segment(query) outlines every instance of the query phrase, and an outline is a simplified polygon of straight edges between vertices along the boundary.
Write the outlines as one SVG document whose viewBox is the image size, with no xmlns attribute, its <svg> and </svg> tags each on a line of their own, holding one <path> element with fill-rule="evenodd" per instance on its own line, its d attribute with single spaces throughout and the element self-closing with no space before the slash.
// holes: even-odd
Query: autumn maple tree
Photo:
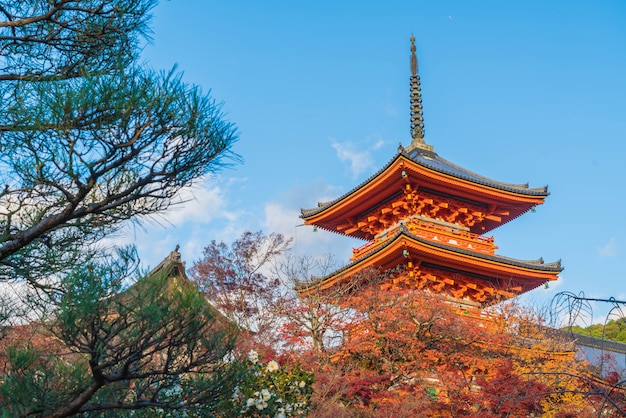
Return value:
<svg viewBox="0 0 626 418">
<path fill-rule="evenodd" d="M 383 285 L 397 272 L 382 272 L 370 269 L 323 289 L 321 279 L 336 270 L 331 258 L 290 257 L 287 251 L 287 241 L 280 235 L 265 235 L 259 232 L 244 234 L 231 245 L 213 242 L 205 249 L 204 257 L 192 267 L 193 277 L 226 315 L 250 331 L 255 348 L 277 356 L 283 365 L 313 373 L 311 415 L 321 418 L 447 416 L 509 417 L 516 416 L 575 417 L 595 416 L 601 411 L 620 414 L 621 393 L 615 392 L 609 398 L 591 378 L 586 364 L 576 357 L 571 339 L 543 324 L 541 317 L 512 303 L 503 303 L 483 309 L 463 307 L 442 295 L 406 288 L 395 288 Z"/>
<path fill-rule="evenodd" d="M 513 326 L 510 317 L 494 312 L 488 316 L 472 316 L 457 308 L 443 297 L 426 292 L 407 290 L 382 290 L 375 282 L 370 286 L 361 288 L 344 298 L 341 303 L 352 310 L 354 317 L 343 330 L 346 336 L 345 342 L 332 353 L 326 363 L 317 362 L 319 376 L 316 388 L 321 388 L 325 394 L 315 393 L 314 399 L 321 416 L 478 416 L 485 417 L 545 415 L 554 416 L 573 411 L 580 416 L 593 410 L 584 394 L 588 392 L 585 380 L 577 377 L 584 366 L 574 359 L 572 352 L 554 354 L 554 337 L 543 335 L 533 337 L 541 342 L 533 342 L 519 335 L 519 326 Z"/>
<path fill-rule="evenodd" d="M 278 233 L 266 234 L 259 232 L 245 232 L 230 244 L 213 240 L 204 249 L 201 258 L 191 266 L 190 275 L 213 304 L 220 308 L 221 312 L 249 333 L 252 338 L 267 349 L 303 352 L 310 350 L 320 352 L 341 341 L 340 327 L 350 319 L 350 310 L 337 304 L 347 293 L 348 286 L 341 286 L 326 293 L 314 292 L 307 296 L 298 295 L 294 290 L 298 283 L 309 281 L 313 275 L 324 275 L 336 268 L 333 257 L 327 255 L 319 258 L 305 256 L 295 259 L 288 252 L 290 241 Z"/>
<path fill-rule="evenodd" d="M 344 331 L 346 324 L 354 320 L 353 310 L 339 303 L 362 281 L 367 281 L 368 277 L 373 276 L 373 272 L 366 271 L 349 280 L 322 292 L 315 277 L 323 277 L 336 269 L 335 260 L 331 255 L 325 255 L 317 258 L 306 256 L 298 257 L 286 257 L 274 264 L 272 272 L 288 291 L 283 292 L 280 298 L 276 300 L 275 311 L 281 316 L 281 325 L 279 332 L 286 347 L 291 350 L 308 351 L 321 355 L 325 352 L 336 347 L 342 343 L 345 336 Z M 304 284 L 311 286 L 311 291 L 299 294 L 293 290 Z"/>
<path fill-rule="evenodd" d="M 282 292 L 279 280 L 268 275 L 271 263 L 288 248 L 290 241 L 280 234 L 276 233 L 265 235 L 260 231 L 255 233 L 246 232 L 230 244 L 213 240 L 203 250 L 202 257 L 193 264 L 190 270 L 190 275 L 207 297 L 224 315 L 237 324 L 258 342 L 270 347 L 274 342 L 276 320 L 274 307 Z"/>
<path fill-rule="evenodd" d="M 370 286 L 349 297 L 344 303 L 352 308 L 359 319 L 348 325 L 346 342 L 334 356 L 335 363 L 344 373 L 350 384 L 342 402 L 354 408 L 373 413 L 403 413 L 407 416 L 429 410 L 433 415 L 472 412 L 484 409 L 481 399 L 476 390 L 476 378 L 494 372 L 496 358 L 487 341 L 490 337 L 485 328 L 470 325 L 467 318 L 457 315 L 451 315 L 450 308 L 441 298 L 431 295 L 381 290 L 376 286 Z M 491 338 L 491 344 L 502 344 L 497 334 Z"/>
</svg>

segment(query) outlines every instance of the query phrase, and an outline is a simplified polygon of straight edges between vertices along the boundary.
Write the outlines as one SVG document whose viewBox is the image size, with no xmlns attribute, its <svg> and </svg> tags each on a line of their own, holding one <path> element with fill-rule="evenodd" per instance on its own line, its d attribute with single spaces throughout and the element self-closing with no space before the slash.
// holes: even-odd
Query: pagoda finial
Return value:
<svg viewBox="0 0 626 418">
<path fill-rule="evenodd" d="M 418 72 L 417 63 L 417 58 L 415 52 L 416 52 L 416 48 L 414 43 L 416 38 L 412 35 L 410 39 L 411 43 L 411 48 L 410 46 L 411 54 L 411 70 L 412 76 L 417 76 L 417 70 Z"/>
<path fill-rule="evenodd" d="M 432 151 L 433 147 L 425 143 L 424 138 L 424 124 L 420 78 L 418 72 L 418 66 L 416 54 L 415 37 L 412 35 L 410 39 L 411 43 L 411 55 L 410 62 L 411 66 L 410 87 L 410 124 L 412 141 L 406 151 L 409 151 L 415 148 L 419 148 Z"/>
</svg>

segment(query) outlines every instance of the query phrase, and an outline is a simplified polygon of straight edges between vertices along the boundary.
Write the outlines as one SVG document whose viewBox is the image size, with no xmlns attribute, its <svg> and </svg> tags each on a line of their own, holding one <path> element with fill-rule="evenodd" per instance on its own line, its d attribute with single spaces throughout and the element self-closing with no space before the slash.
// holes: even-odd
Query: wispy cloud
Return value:
<svg viewBox="0 0 626 418">
<path fill-rule="evenodd" d="M 379 150 L 386 142 L 378 136 L 373 137 L 365 140 L 358 144 L 356 144 L 351 141 L 341 142 L 333 141 L 331 145 L 335 149 L 336 154 L 340 161 L 349 163 L 350 171 L 354 178 L 366 172 L 374 169 L 374 161 L 372 157 L 372 152 Z"/>
<path fill-rule="evenodd" d="M 265 222 L 264 229 L 268 232 L 276 232 L 281 233 L 285 236 L 293 239 L 292 244 L 293 253 L 297 256 L 306 255 L 314 257 L 322 256 L 328 254 L 332 254 L 336 255 L 341 264 L 347 263 L 350 256 L 352 247 L 360 245 L 360 241 L 319 229 L 313 227 L 309 225 L 305 226 L 299 217 L 299 212 L 289 208 L 278 202 L 270 202 L 265 204 Z"/>
<path fill-rule="evenodd" d="M 367 150 L 358 149 L 355 145 L 350 142 L 341 143 L 335 142 L 331 145 L 336 151 L 337 157 L 343 162 L 348 162 L 350 165 L 350 170 L 353 176 L 355 177 L 361 174 L 370 168 L 373 164 L 372 158 Z"/>
<path fill-rule="evenodd" d="M 604 258 L 613 257 L 616 255 L 616 239 L 613 237 L 609 239 L 609 240 L 604 246 L 600 247 L 597 249 L 597 253 L 600 257 Z"/>
<path fill-rule="evenodd" d="M 229 189 L 233 185 L 218 178 L 208 178 L 204 183 L 195 187 L 181 190 L 176 198 L 175 204 L 166 211 L 140 220 L 140 224 L 130 223 L 119 233 L 104 240 L 103 245 L 120 245 L 135 244 L 144 265 L 154 266 L 179 244 L 184 257 L 189 260 L 199 257 L 203 247 L 213 239 L 222 240 L 229 242 L 241 231 L 233 231 L 233 226 L 239 223 L 242 212 L 229 199 Z"/>
</svg>

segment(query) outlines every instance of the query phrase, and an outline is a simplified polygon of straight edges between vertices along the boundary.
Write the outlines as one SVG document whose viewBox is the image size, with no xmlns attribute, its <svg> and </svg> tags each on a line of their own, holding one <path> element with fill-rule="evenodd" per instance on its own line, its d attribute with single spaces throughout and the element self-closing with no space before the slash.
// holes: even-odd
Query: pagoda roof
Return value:
<svg viewBox="0 0 626 418">
<path fill-rule="evenodd" d="M 379 268 L 385 271 L 405 262 L 410 257 L 423 263 L 440 267 L 447 270 L 453 270 L 492 282 L 494 287 L 514 284 L 521 287 L 521 293 L 531 290 L 549 281 L 557 280 L 557 275 L 563 270 L 560 260 L 546 264 L 542 258 L 534 260 L 522 260 L 496 255 L 474 252 L 448 244 L 436 242 L 419 237 L 410 233 L 404 225 L 400 225 L 397 229 L 396 233 L 385 242 L 359 258 L 326 276 L 313 278 L 308 282 L 299 283 L 296 289 L 300 294 L 305 294 L 314 289 L 325 289 L 336 283 L 346 279 L 366 267 Z"/>
<path fill-rule="evenodd" d="M 403 179 L 393 174 L 397 171 L 416 183 L 419 188 L 469 202 L 483 207 L 494 206 L 505 208 L 508 214 L 499 216 L 499 220 L 486 220 L 472 228 L 472 232 L 482 234 L 525 213 L 535 206 L 543 203 L 544 199 L 549 195 L 547 187 L 532 188 L 527 184 L 517 184 L 501 182 L 485 177 L 447 161 L 432 150 L 418 147 L 410 147 L 406 149 L 400 146 L 398 151 L 388 163 L 370 177 L 343 195 L 331 201 L 318 203 L 317 207 L 309 209 L 301 209 L 301 216 L 307 224 L 313 224 L 334 232 L 338 232 L 337 226 L 343 223 L 350 218 L 357 218 L 399 192 L 403 184 L 398 183 Z M 350 235 L 363 239 L 371 238 L 358 231 Z"/>
<path fill-rule="evenodd" d="M 547 186 L 535 188 L 530 188 L 528 183 L 522 184 L 514 184 L 497 181 L 478 174 L 445 160 L 433 151 L 419 148 L 415 148 L 409 151 L 404 150 L 404 148 L 400 148 L 398 155 L 403 155 L 410 159 L 416 163 L 441 173 L 478 184 L 508 192 L 524 195 L 546 197 L 549 195 Z"/>
</svg>

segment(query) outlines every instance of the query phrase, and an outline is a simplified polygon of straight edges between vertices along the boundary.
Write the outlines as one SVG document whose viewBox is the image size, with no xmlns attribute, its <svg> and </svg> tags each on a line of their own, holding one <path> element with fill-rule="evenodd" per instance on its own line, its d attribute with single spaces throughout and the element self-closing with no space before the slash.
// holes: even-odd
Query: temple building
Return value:
<svg viewBox="0 0 626 418">
<path fill-rule="evenodd" d="M 443 159 L 424 140 L 424 124 L 420 80 L 413 36 L 411 38 L 410 113 L 411 143 L 406 147 L 400 145 L 397 152 L 384 167 L 352 190 L 330 202 L 319 203 L 317 208 L 301 210 L 301 217 L 307 225 L 364 240 L 365 244 L 354 250 L 350 263 L 332 274 L 302 284 L 297 290 L 303 296 L 315 291 L 322 291 L 355 278 L 365 269 L 373 268 L 382 273 L 388 272 L 382 288 L 422 289 L 445 295 L 462 306 L 480 308 L 511 298 L 557 279 L 562 269 L 559 261 L 546 264 L 543 260 L 522 260 L 498 255 L 493 238 L 484 235 L 541 204 L 549 194 L 546 187 L 532 188 L 525 184 L 504 183 L 482 176 Z"/>
</svg>

